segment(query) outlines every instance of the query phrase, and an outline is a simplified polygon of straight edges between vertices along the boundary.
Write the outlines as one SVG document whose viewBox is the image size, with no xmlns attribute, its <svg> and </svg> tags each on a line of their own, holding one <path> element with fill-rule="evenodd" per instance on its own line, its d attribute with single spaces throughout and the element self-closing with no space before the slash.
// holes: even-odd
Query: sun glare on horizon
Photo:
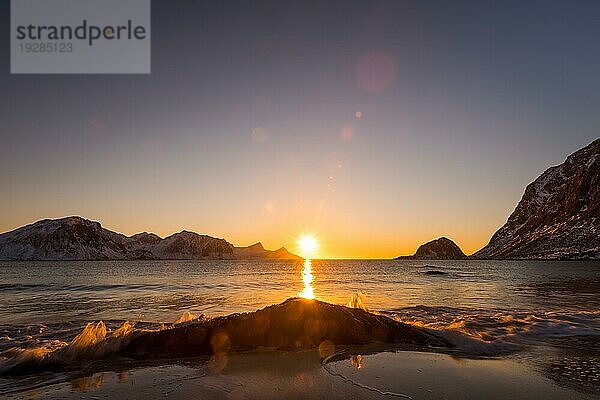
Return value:
<svg viewBox="0 0 600 400">
<path fill-rule="evenodd" d="M 312 263 L 311 259 L 315 257 L 319 246 L 318 241 L 314 235 L 308 234 L 302 234 L 298 240 L 298 247 L 300 251 L 300 255 L 304 258 L 304 266 L 302 273 L 303 291 L 297 294 L 298 296 L 307 299 L 314 299 L 315 297 L 314 290 L 312 286 L 313 277 L 312 272 Z"/>
<path fill-rule="evenodd" d="M 305 234 L 300 237 L 298 241 L 298 246 L 300 250 L 302 257 L 308 259 L 314 257 L 319 246 L 317 239 L 313 235 Z"/>
</svg>

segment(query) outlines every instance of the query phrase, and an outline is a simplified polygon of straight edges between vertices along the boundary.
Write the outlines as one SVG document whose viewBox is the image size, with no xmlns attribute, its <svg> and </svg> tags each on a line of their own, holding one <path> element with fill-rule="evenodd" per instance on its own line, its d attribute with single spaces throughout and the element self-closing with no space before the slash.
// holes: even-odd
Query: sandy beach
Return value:
<svg viewBox="0 0 600 400">
<path fill-rule="evenodd" d="M 58 399 L 157 399 L 161 398 L 178 399 L 282 399 L 381 399 L 390 397 L 412 399 L 502 399 L 513 398 L 574 399 L 597 399 L 594 394 L 585 394 L 560 386 L 525 363 L 509 359 L 468 359 L 445 354 L 406 351 L 388 352 L 360 355 L 360 351 L 370 352 L 368 348 L 353 347 L 340 351 L 323 364 L 319 351 L 285 352 L 256 351 L 247 353 L 231 354 L 220 359 L 200 359 L 135 367 L 129 370 L 125 367 L 109 368 L 63 382 L 8 395 L 9 399 L 51 398 Z"/>
</svg>

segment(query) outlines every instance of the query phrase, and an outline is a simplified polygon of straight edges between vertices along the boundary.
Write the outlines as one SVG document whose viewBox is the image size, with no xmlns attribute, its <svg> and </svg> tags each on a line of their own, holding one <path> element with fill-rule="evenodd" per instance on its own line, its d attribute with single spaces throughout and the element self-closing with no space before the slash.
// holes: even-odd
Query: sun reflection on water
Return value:
<svg viewBox="0 0 600 400">
<path fill-rule="evenodd" d="M 304 262 L 304 267 L 302 273 L 302 277 L 304 288 L 302 292 L 298 293 L 298 296 L 303 298 L 310 299 L 315 299 L 314 291 L 312 285 L 313 278 L 312 271 L 312 264 L 310 259 L 306 259 Z"/>
</svg>

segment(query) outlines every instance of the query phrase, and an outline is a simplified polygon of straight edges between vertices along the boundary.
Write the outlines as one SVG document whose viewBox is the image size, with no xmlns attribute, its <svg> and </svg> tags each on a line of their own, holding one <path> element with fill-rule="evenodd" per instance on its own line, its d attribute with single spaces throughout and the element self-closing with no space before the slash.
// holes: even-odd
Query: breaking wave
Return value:
<svg viewBox="0 0 600 400">
<path fill-rule="evenodd" d="M 213 318 L 185 313 L 172 324 L 159 326 L 152 329 L 136 328 L 128 320 L 113 330 L 107 328 L 104 322 L 90 323 L 70 341 L 45 342 L 46 346 L 10 347 L 0 353 L 0 374 L 18 375 L 50 370 L 63 371 L 88 361 L 100 360 L 112 355 L 142 360 L 225 354 L 231 351 L 244 351 L 260 348 L 291 350 L 318 348 L 330 350 L 339 345 L 360 345 L 372 342 L 393 343 L 408 346 L 413 349 L 435 347 L 448 348 L 452 345 L 444 339 L 425 330 L 405 324 L 381 315 L 367 312 L 364 300 L 358 294 L 353 297 L 354 308 L 335 305 L 319 301 L 295 298 L 251 313 L 237 314 Z"/>
<path fill-rule="evenodd" d="M 564 313 L 554 312 L 530 313 L 419 306 L 374 312 L 368 312 L 366 296 L 361 292 L 355 292 L 345 307 L 313 300 L 293 299 L 254 312 L 211 318 L 186 312 L 169 324 L 132 323 L 115 321 L 87 323 L 83 329 L 72 326 L 62 327 L 42 325 L 8 332 L 0 337 L 0 376 L 25 375 L 51 371 L 55 372 L 76 371 L 83 364 L 114 357 L 141 360 L 198 356 L 212 357 L 221 364 L 226 362 L 228 352 L 264 348 L 288 350 L 316 348 L 325 356 L 334 353 L 336 346 L 365 344 L 373 342 L 391 343 L 422 351 L 457 351 L 466 356 L 481 357 L 496 356 L 517 351 L 555 338 L 564 339 L 586 336 L 600 336 L 600 310 Z"/>
<path fill-rule="evenodd" d="M 105 323 L 101 321 L 97 323 L 88 323 L 82 331 L 73 339 L 69 342 L 55 341 L 49 346 L 43 346 L 28 348 L 13 347 L 0 353 L 0 374 L 13 373 L 27 373 L 36 372 L 41 369 L 54 369 L 80 361 L 102 359 L 109 355 L 114 354 L 127 344 L 134 330 L 134 325 L 126 321 L 115 331 L 108 333 Z"/>
<path fill-rule="evenodd" d="M 473 352 L 488 350 L 499 353 L 517 351 L 527 347 L 539 344 L 551 339 L 585 336 L 600 336 L 600 310 L 570 312 L 566 313 L 554 312 L 543 312 L 537 313 L 494 310 L 478 310 L 442 307 L 415 306 L 383 312 L 384 314 L 399 321 L 422 328 L 431 329 L 447 339 L 459 348 Z"/>
</svg>

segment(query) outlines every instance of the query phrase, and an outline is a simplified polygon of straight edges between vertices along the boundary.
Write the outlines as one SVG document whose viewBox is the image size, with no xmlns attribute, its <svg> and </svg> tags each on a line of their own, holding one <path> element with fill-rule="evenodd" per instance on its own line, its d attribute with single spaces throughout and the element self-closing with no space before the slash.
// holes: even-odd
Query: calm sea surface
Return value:
<svg viewBox="0 0 600 400">
<path fill-rule="evenodd" d="M 102 320 L 110 326 L 126 320 L 142 323 L 172 323 L 184 312 L 211 316 L 256 310 L 305 292 L 307 266 L 301 261 L 135 261 L 127 262 L 0 262 L 0 350 L 9 346 L 31 344 L 37 340 L 69 340 L 88 322 Z M 457 330 L 489 340 L 501 339 L 510 335 L 533 340 L 562 335 L 600 335 L 600 262 L 488 261 L 436 261 L 314 260 L 308 267 L 312 277 L 309 288 L 317 299 L 345 305 L 353 294 L 360 291 L 368 308 L 404 321 L 440 329 Z"/>
<path fill-rule="evenodd" d="M 448 339 L 466 356 L 512 357 L 535 365 L 542 373 L 558 383 L 593 396 L 600 396 L 600 262 L 484 261 L 437 261 L 315 260 L 311 261 L 150 261 L 120 262 L 0 262 L 0 395 L 39 386 L 65 377 L 59 374 L 45 374 L 21 378 L 2 377 L 2 370 L 64 347 L 81 333 L 88 322 L 103 321 L 112 333 L 127 320 L 134 323 L 136 329 L 160 329 L 170 326 L 183 315 L 192 318 L 204 314 L 208 317 L 255 310 L 299 295 L 344 305 L 352 298 L 369 309 L 407 323 L 431 329 Z"/>
</svg>

